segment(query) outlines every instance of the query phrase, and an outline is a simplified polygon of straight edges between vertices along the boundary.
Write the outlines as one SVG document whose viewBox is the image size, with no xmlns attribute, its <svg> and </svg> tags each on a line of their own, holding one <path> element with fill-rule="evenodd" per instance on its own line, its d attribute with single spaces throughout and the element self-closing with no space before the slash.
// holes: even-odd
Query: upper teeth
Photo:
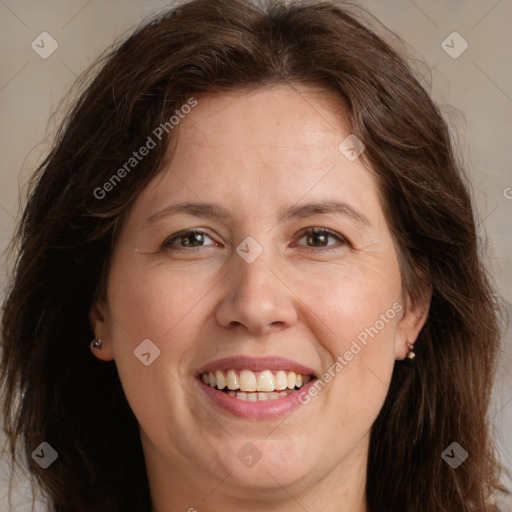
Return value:
<svg viewBox="0 0 512 512">
<path fill-rule="evenodd" d="M 247 369 L 239 370 L 231 369 L 227 371 L 219 370 L 212 372 L 206 372 L 201 374 L 201 378 L 204 383 L 219 389 L 240 390 L 245 392 L 260 391 L 271 392 L 275 390 L 280 390 L 300 388 L 310 380 L 310 376 L 290 371 L 279 370 L 274 373 L 269 370 L 254 372 Z"/>
</svg>

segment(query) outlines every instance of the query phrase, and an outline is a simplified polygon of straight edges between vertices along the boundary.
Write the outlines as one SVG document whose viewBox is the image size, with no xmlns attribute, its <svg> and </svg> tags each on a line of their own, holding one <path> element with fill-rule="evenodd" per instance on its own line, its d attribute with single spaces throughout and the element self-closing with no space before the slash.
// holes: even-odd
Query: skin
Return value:
<svg viewBox="0 0 512 512">
<path fill-rule="evenodd" d="M 197 96 L 198 105 L 180 122 L 176 152 L 163 171 L 141 192 L 123 225 L 115 249 L 107 286 L 107 298 L 91 307 L 91 325 L 104 346 L 93 353 L 105 361 L 115 360 L 127 399 L 138 420 L 147 469 L 154 512 L 188 511 L 322 511 L 365 512 L 366 469 L 370 429 L 386 398 L 395 360 L 404 358 L 424 323 L 429 305 L 415 303 L 403 296 L 396 250 L 380 204 L 375 179 L 358 158 L 351 163 L 337 148 L 349 133 L 344 114 L 329 94 L 314 87 L 269 86 L 245 91 Z M 328 370 L 364 329 L 374 325 L 396 302 L 405 306 L 307 405 L 301 405 L 285 418 L 265 420 L 241 419 L 221 410 L 195 384 L 195 371 L 208 362 L 234 355 L 282 355 L 312 368 L 318 375 Z M 167 206 L 184 200 L 217 203 L 232 212 L 232 221 L 181 214 L 163 217 L 148 226 L 145 219 Z M 284 220 L 281 212 L 292 205 L 330 200 L 345 201 L 368 219 L 368 226 L 341 212 Z M 203 230 L 208 235 L 193 248 L 182 247 L 195 238 L 178 239 L 167 249 L 161 246 L 169 236 L 191 227 Z M 253 237 L 265 251 L 250 265 L 237 254 L 236 247 L 248 236 Z M 160 356 L 146 367 L 132 353 L 147 338 L 160 348 Z M 263 455 L 250 469 L 239 461 L 236 453 L 250 440 Z M 327 228 L 349 241 L 331 236 L 319 241 L 301 232 L 310 227 Z"/>
</svg>

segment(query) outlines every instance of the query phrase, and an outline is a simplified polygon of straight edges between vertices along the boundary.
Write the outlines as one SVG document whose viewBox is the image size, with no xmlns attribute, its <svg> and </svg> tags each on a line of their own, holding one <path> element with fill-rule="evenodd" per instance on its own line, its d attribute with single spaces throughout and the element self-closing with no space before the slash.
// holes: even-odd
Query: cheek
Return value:
<svg viewBox="0 0 512 512">
<path fill-rule="evenodd" d="M 383 341 L 375 349 L 389 344 L 384 341 L 393 338 L 402 307 L 401 302 L 401 282 L 397 265 L 391 259 L 387 272 L 375 266 L 374 268 L 353 265 L 331 269 L 329 274 L 315 279 L 308 279 L 301 284 L 306 302 L 310 308 L 325 323 L 325 340 L 332 354 L 341 354 L 350 349 L 353 341 L 357 341 L 362 346 L 370 347 L 369 340 L 378 339 Z"/>
<path fill-rule="evenodd" d="M 136 261 L 120 265 L 113 269 L 109 283 L 109 299 L 113 322 L 113 332 L 112 336 L 114 353 L 117 364 L 130 367 L 139 364 L 133 357 L 133 352 L 143 340 L 150 339 L 161 351 L 160 360 L 174 366 L 179 363 L 183 354 L 187 349 L 190 340 L 197 338 L 194 329 L 199 330 L 201 325 L 201 302 L 204 298 L 209 286 L 207 278 L 192 279 L 189 273 L 166 269 L 162 264 L 154 267 L 138 265 Z M 172 343 L 172 351 L 167 350 Z"/>
<path fill-rule="evenodd" d="M 205 280 L 189 280 L 184 272 L 169 271 L 162 266 L 142 266 L 135 260 L 113 268 L 109 282 L 109 299 L 112 315 L 112 337 L 114 356 L 125 394 L 132 410 L 145 430 L 154 432 L 159 425 L 171 424 L 177 418 L 177 411 L 186 410 L 186 395 L 182 392 L 187 376 L 183 370 L 194 351 L 193 341 L 198 339 L 205 311 L 201 309 L 201 301 L 205 296 L 205 287 L 198 287 Z M 158 356 L 153 359 L 154 349 L 149 344 L 150 364 L 146 365 L 134 355 L 134 351 L 140 354 L 139 345 L 148 338 L 159 350 Z"/>
<path fill-rule="evenodd" d="M 353 266 L 333 272 L 329 280 L 308 280 L 306 301 L 318 318 L 317 334 L 322 329 L 323 335 L 319 339 L 330 356 L 330 362 L 322 375 L 329 393 L 333 393 L 332 401 L 341 405 L 332 412 L 343 424 L 354 425 L 364 423 L 370 425 L 380 409 L 387 393 L 395 362 L 395 343 L 396 329 L 403 307 L 400 301 L 400 275 L 397 267 L 390 261 L 389 272 L 376 268 L 364 269 Z M 366 404 L 366 408 L 361 408 L 361 404 Z"/>
</svg>

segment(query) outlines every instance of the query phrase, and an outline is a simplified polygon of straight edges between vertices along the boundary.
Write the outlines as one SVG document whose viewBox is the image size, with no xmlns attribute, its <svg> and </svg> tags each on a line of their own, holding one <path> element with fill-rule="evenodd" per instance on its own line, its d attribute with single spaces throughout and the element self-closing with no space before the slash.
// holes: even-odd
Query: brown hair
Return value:
<svg viewBox="0 0 512 512">
<path fill-rule="evenodd" d="M 368 467 L 367 500 L 370 511 L 431 512 L 495 512 L 490 495 L 499 489 L 500 468 L 489 431 L 488 407 L 500 341 L 499 305 L 482 264 L 469 186 L 451 143 L 449 131 L 437 107 L 400 55 L 361 19 L 349 3 L 302 3 L 271 1 L 259 6 L 244 0 L 193 0 L 169 11 L 141 27 L 101 61 L 102 68 L 76 102 L 59 132 L 52 150 L 37 170 L 15 240 L 20 243 L 14 274 L 3 309 L 1 383 L 4 396 L 3 409 L 12 460 L 23 460 L 55 511 L 89 512 L 150 510 L 148 485 L 137 422 L 126 400 L 114 364 L 98 364 L 88 348 L 93 335 L 87 313 L 96 296 L 103 294 L 117 227 L 142 189 L 160 171 L 175 129 L 101 200 L 95 195 L 151 133 L 194 94 L 276 84 L 317 84 L 335 93 L 348 112 L 351 132 L 365 143 L 364 161 L 375 173 L 387 219 L 396 242 L 405 289 L 417 298 L 423 290 L 421 275 L 433 286 L 430 313 L 416 343 L 415 361 L 397 361 L 387 399 L 372 429 Z M 59 459 L 46 470 L 31 460 L 31 452 L 44 440 L 57 450 Z M 455 440 L 470 454 L 459 468 L 453 470 L 440 455 Z M 23 457 L 14 455 L 21 442 Z"/>
</svg>

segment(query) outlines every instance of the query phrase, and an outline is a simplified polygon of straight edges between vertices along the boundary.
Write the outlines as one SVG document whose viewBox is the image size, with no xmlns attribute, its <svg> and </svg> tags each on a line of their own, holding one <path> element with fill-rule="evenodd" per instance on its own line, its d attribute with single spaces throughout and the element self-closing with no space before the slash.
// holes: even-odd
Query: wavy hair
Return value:
<svg viewBox="0 0 512 512">
<path fill-rule="evenodd" d="M 419 298 L 426 278 L 433 289 L 429 316 L 417 340 L 415 361 L 396 361 L 389 392 L 371 433 L 366 497 L 370 512 L 498 512 L 491 495 L 500 489 L 500 467 L 490 429 L 489 407 L 502 331 L 499 302 L 484 266 L 469 183 L 441 112 L 398 50 L 371 26 L 371 16 L 347 2 L 289 2 L 274 0 L 258 4 L 245 0 L 191 0 L 145 23 L 103 57 L 61 126 L 51 150 L 33 176 L 28 200 L 14 240 L 17 255 L 3 308 L 1 376 L 4 422 L 12 462 L 27 463 L 33 484 L 39 486 L 54 512 L 150 511 L 149 489 L 137 421 L 124 395 L 115 364 L 101 364 L 90 354 L 89 343 L 94 336 L 88 321 L 89 307 L 103 295 L 118 227 L 139 193 L 161 170 L 178 130 L 170 130 L 156 147 L 102 199 L 97 192 L 162 123 L 195 94 L 283 84 L 316 84 L 335 94 L 347 112 L 351 130 L 366 146 L 362 159 L 376 177 L 382 203 L 398 252 L 404 290 Z M 45 470 L 33 461 L 30 454 L 44 440 L 58 451 L 58 460 Z M 455 440 L 470 454 L 466 461 L 454 471 L 440 455 Z"/>
</svg>

